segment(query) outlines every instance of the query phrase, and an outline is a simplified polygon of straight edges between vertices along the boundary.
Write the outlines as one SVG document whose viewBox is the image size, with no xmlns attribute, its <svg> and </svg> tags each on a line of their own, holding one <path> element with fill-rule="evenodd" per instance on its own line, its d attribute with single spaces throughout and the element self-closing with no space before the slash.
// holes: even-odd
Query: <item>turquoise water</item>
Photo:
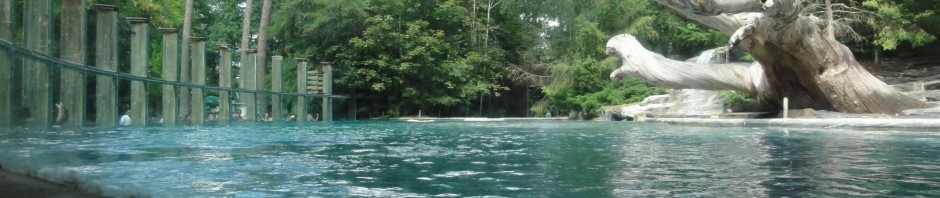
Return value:
<svg viewBox="0 0 940 198">
<path fill-rule="evenodd" d="M 0 130 L 0 163 L 7 169 L 30 172 L 41 177 L 93 189 L 110 196 L 195 197 L 503 197 L 628 197 L 639 196 L 720 197 L 789 196 L 793 197 L 900 196 L 940 196 L 940 132 L 860 131 L 828 129 L 716 128 L 621 122 L 539 121 L 475 122 L 446 121 L 415 123 L 388 121 L 365 121 L 299 126 L 289 123 L 261 125 L 68 131 Z"/>
</svg>

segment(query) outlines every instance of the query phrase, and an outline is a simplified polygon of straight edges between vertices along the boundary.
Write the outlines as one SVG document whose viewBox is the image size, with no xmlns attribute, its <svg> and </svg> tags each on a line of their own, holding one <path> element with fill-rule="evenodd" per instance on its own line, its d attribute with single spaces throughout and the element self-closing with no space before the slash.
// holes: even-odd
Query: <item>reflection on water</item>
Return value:
<svg viewBox="0 0 940 198">
<path fill-rule="evenodd" d="M 922 132 L 770 129 L 766 128 L 709 128 L 621 122 L 452 122 L 412 123 L 388 122 L 341 122 L 330 124 L 268 126 L 264 125 L 104 130 L 58 131 L 0 130 L 0 163 L 7 169 L 26 171 L 54 181 L 74 182 L 88 189 L 95 189 L 111 196 L 138 195 L 160 197 L 213 197 L 226 196 L 269 197 L 273 196 L 444 197 L 492 196 L 503 197 L 562 197 L 697 196 L 712 197 L 743 196 L 837 197 L 854 196 L 940 196 L 940 134 Z"/>
</svg>

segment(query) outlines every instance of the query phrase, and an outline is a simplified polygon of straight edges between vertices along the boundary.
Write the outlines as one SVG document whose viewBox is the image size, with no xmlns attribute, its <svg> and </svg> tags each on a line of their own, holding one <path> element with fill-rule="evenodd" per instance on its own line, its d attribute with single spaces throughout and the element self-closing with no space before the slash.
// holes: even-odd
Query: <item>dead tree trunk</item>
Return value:
<svg viewBox="0 0 940 198">
<path fill-rule="evenodd" d="M 188 83 L 191 82 L 190 59 L 191 54 L 190 51 L 190 39 L 192 31 L 191 25 L 192 23 L 193 0 L 187 0 L 185 5 L 184 16 L 184 21 L 182 33 L 182 38 L 180 58 L 180 77 L 179 81 Z M 180 97 L 179 104 L 180 115 L 187 118 L 190 114 L 191 100 L 197 100 L 191 97 L 190 89 L 186 87 L 181 87 L 179 92 Z"/>
<path fill-rule="evenodd" d="M 630 44 L 619 44 L 623 39 L 613 38 L 607 45 L 609 51 L 618 53 L 624 61 L 624 65 L 610 76 L 615 77 L 625 74 L 638 75 L 652 84 L 666 84 L 674 88 L 732 89 L 750 93 L 767 105 L 780 106 L 783 97 L 789 97 L 791 108 L 813 108 L 855 113 L 878 113 L 897 114 L 906 109 L 923 108 L 929 105 L 904 95 L 881 81 L 862 68 L 848 48 L 826 34 L 818 27 L 825 24 L 824 20 L 813 17 L 800 16 L 800 0 L 712 0 L 708 1 L 694 0 L 655 0 L 659 3 L 675 11 L 682 16 L 718 30 L 731 36 L 730 44 L 745 48 L 757 61 L 764 75 L 758 75 L 756 68 L 715 66 L 720 69 L 682 69 L 673 67 L 698 67 L 687 63 L 671 62 L 657 54 L 637 52 L 636 48 L 624 48 Z M 628 63 L 640 59 L 652 60 L 653 66 L 648 62 Z M 703 86 L 723 84 L 734 86 Z M 678 78 L 675 72 L 681 72 Z M 643 75 L 642 70 L 649 70 Z"/>
</svg>

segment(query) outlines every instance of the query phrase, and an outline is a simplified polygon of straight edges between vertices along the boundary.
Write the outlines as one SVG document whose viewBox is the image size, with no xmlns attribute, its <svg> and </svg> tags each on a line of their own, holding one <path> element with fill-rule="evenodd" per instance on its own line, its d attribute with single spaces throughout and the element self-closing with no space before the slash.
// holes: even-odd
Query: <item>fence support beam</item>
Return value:
<svg viewBox="0 0 940 198">
<path fill-rule="evenodd" d="M 257 66 L 256 56 L 257 56 L 256 50 L 252 49 L 248 49 L 245 57 L 242 58 L 242 71 L 247 75 L 243 75 L 246 77 L 245 82 L 244 88 L 248 90 L 257 90 L 257 75 L 255 75 L 258 67 Z M 244 96 L 245 100 L 246 108 L 244 120 L 249 121 L 257 121 L 257 98 L 255 93 L 243 93 L 239 96 Z"/>
<path fill-rule="evenodd" d="M 148 20 L 144 18 L 127 18 L 131 23 L 132 34 L 131 35 L 131 75 L 142 77 L 147 77 L 149 69 L 148 65 L 149 57 L 148 48 L 149 50 L 149 31 Z M 136 127 L 143 127 L 147 125 L 148 105 L 147 89 L 144 82 L 138 81 L 131 81 L 131 115 L 132 125 Z"/>
<path fill-rule="evenodd" d="M 227 89 L 232 87 L 231 80 L 232 76 L 231 63 L 231 52 L 228 45 L 221 45 L 219 48 L 220 52 L 219 75 L 219 83 L 221 88 Z M 220 122 L 229 122 L 232 114 L 231 109 L 231 105 L 230 94 L 228 90 L 224 90 L 219 92 L 219 97 L 220 101 L 219 108 L 220 109 L 219 118 Z"/>
<path fill-rule="evenodd" d="M 118 62 L 117 36 L 118 32 L 117 23 L 117 7 L 112 5 L 96 4 L 97 14 L 96 37 L 96 66 L 100 69 L 110 71 L 116 71 Z M 96 126 L 101 127 L 116 127 L 118 114 L 117 107 L 117 95 L 116 78 L 105 76 L 98 76 L 96 79 Z"/>
<path fill-rule="evenodd" d="M 206 77 L 205 44 L 205 38 L 201 37 L 190 37 L 192 53 L 191 57 L 192 63 L 190 64 L 192 67 L 192 79 L 194 84 L 201 85 L 205 85 Z M 204 90 L 201 88 L 192 88 L 192 105 L 190 121 L 191 120 L 193 124 L 201 124 L 205 123 L 205 101 Z"/>
<path fill-rule="evenodd" d="M 81 65 L 85 65 L 86 54 L 85 49 L 87 45 L 85 27 L 86 21 L 85 0 L 62 0 L 63 9 L 61 15 L 61 48 L 60 57 L 64 60 Z M 67 69 L 61 70 L 60 95 L 61 99 L 56 102 L 62 102 L 63 107 L 67 110 L 65 115 L 67 118 L 66 122 L 61 124 L 67 127 L 81 127 L 85 118 L 86 95 L 85 78 L 84 72 Z"/>
<path fill-rule="evenodd" d="M 297 92 L 300 94 L 307 94 L 307 59 L 301 58 L 295 58 L 296 63 L 295 64 L 297 68 L 297 73 L 298 77 L 297 84 Z M 307 113 L 306 102 L 306 97 L 302 95 L 297 97 L 297 104 L 295 105 L 296 111 L 294 112 L 298 115 L 297 121 L 302 123 L 306 120 L 305 117 Z"/>
<path fill-rule="evenodd" d="M 40 61 L 27 60 L 23 72 L 23 86 L 23 100 L 24 106 L 28 108 L 32 115 L 28 124 L 34 126 L 48 126 L 51 122 L 51 108 L 53 105 L 50 101 L 52 90 L 51 91 L 50 65 Z M 25 2 L 26 13 L 24 13 L 25 23 L 25 44 L 28 49 L 43 55 L 49 55 L 51 51 L 51 23 L 52 13 L 51 8 L 52 0 L 34 0 Z"/>
<path fill-rule="evenodd" d="M 331 63 L 329 62 L 321 62 L 323 74 L 323 92 L 326 97 L 322 98 L 322 113 L 323 121 L 329 122 L 333 121 L 333 114 L 332 89 L 333 79 Z"/>
<path fill-rule="evenodd" d="M 271 74 L 272 78 L 272 91 L 278 93 L 282 92 L 282 83 L 283 79 L 282 74 L 282 66 L 283 56 L 272 56 L 272 60 L 271 62 L 272 66 L 272 70 Z M 282 115 L 282 102 L 281 95 L 271 95 L 271 115 L 274 119 Z"/>
<path fill-rule="evenodd" d="M 11 51 L 2 51 L 0 54 L 0 127 L 8 127 L 12 126 L 13 113 L 12 102 L 13 93 L 12 92 L 13 79 L 12 60 L 9 53 Z M 12 6 L 13 0 L 0 0 L 0 39 L 8 41 L 13 41 L 12 30 Z"/>
<path fill-rule="evenodd" d="M 178 34 L 176 29 L 170 28 L 162 28 L 160 29 L 163 34 L 163 67 L 162 76 L 165 81 L 177 81 L 178 67 Z M 162 121 L 164 125 L 176 125 L 178 116 L 177 113 L 178 108 L 177 103 L 177 98 L 176 85 L 163 84 L 162 109 Z"/>
</svg>

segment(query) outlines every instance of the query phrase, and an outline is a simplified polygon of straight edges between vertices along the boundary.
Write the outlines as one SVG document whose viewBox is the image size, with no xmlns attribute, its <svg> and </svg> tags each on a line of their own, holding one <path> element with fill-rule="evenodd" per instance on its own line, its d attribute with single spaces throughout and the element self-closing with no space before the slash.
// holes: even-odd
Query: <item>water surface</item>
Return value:
<svg viewBox="0 0 940 198">
<path fill-rule="evenodd" d="M 194 127 L 93 130 L 44 130 L 0 129 L 0 163 L 7 169 L 30 172 L 46 179 L 74 184 L 112 196 L 134 195 L 160 197 L 350 197 L 626 197 L 641 196 L 718 197 L 789 196 L 793 197 L 898 196 L 940 196 L 940 134 L 927 132 L 861 131 L 826 129 L 727 128 L 687 127 L 658 124 L 620 122 L 536 121 L 478 122 L 442 121 L 430 123 L 412 123 L 392 121 L 360 121 L 298 126 L 292 123 Z"/>
</svg>

